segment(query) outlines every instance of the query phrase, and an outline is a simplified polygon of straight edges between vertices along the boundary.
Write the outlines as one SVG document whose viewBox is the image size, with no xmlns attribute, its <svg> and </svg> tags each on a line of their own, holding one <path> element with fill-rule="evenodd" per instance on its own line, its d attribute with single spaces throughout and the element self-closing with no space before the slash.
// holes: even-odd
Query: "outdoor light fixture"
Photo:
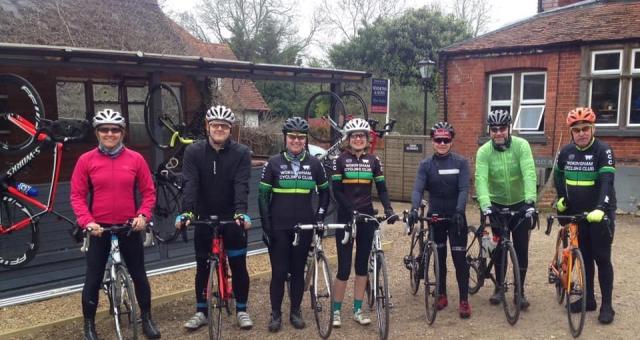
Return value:
<svg viewBox="0 0 640 340">
<path fill-rule="evenodd" d="M 422 60 L 418 62 L 419 69 L 421 76 L 423 85 L 424 93 L 424 101 L 423 124 L 423 135 L 427 135 L 427 120 L 428 98 L 428 93 L 431 88 L 431 77 L 435 66 L 435 62 L 427 58 Z"/>
</svg>

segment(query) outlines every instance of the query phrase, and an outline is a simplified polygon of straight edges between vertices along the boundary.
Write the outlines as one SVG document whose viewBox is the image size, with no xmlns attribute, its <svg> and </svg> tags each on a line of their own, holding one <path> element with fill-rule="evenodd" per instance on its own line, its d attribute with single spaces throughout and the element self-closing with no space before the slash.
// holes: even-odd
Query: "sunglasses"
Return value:
<svg viewBox="0 0 640 340">
<path fill-rule="evenodd" d="M 209 126 L 210 128 L 215 130 L 218 129 L 225 130 L 229 130 L 231 127 L 227 124 L 221 123 L 223 124 L 215 123 L 213 124 L 209 124 Z"/>
<path fill-rule="evenodd" d="M 350 137 L 352 139 L 366 139 L 367 137 L 367 135 L 363 133 L 353 133 L 355 134 L 351 134 Z"/>
<path fill-rule="evenodd" d="M 296 140 L 303 141 L 307 138 L 307 135 L 305 134 L 298 134 L 288 133 L 287 136 L 289 138 L 292 140 Z"/>
<path fill-rule="evenodd" d="M 571 130 L 572 133 L 578 134 L 581 132 L 585 133 L 589 132 L 592 127 L 592 125 L 585 125 L 587 126 L 577 127 L 572 127 Z"/>
<path fill-rule="evenodd" d="M 450 144 L 452 140 L 451 139 L 441 138 L 443 139 L 438 138 L 440 139 L 433 139 L 433 142 L 436 144 Z"/>
<path fill-rule="evenodd" d="M 106 127 L 101 127 L 96 130 L 101 133 L 106 134 L 110 132 L 113 134 L 117 134 L 122 133 L 122 129 L 117 127 L 110 127 L 112 128 Z"/>
<path fill-rule="evenodd" d="M 494 133 L 503 132 L 507 131 L 508 127 L 506 126 L 492 126 L 494 127 L 490 127 L 490 131 Z"/>
</svg>

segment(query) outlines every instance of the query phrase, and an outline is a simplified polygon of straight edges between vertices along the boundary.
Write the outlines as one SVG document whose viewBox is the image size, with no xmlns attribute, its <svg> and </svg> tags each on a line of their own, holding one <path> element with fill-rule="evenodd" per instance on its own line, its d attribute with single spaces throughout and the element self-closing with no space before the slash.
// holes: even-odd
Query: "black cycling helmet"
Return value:
<svg viewBox="0 0 640 340">
<path fill-rule="evenodd" d="M 292 117 L 285 120 L 282 131 L 285 134 L 291 132 L 308 133 L 309 129 L 309 125 L 308 125 L 307 121 L 300 117 Z"/>
<path fill-rule="evenodd" d="M 510 125 L 512 121 L 511 116 L 509 112 L 505 110 L 493 110 L 488 114 L 487 119 L 487 125 L 492 126 L 506 126 Z"/>
<path fill-rule="evenodd" d="M 432 139 L 435 138 L 446 138 L 453 139 L 455 135 L 455 131 L 452 125 L 447 122 L 438 122 L 431 128 L 430 135 Z"/>
</svg>

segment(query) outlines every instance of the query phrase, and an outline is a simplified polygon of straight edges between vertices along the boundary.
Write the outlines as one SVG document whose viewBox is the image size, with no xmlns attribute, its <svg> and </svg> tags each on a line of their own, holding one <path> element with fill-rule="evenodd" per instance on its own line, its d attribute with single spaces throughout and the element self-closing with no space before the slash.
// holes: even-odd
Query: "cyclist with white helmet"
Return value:
<svg viewBox="0 0 640 340">
<path fill-rule="evenodd" d="M 85 279 L 82 294 L 82 307 L 84 319 L 84 331 L 85 339 L 98 339 L 95 327 L 95 318 L 103 276 L 111 244 L 109 233 L 103 233 L 103 228 L 112 225 L 122 225 L 132 218 L 133 233 L 118 235 L 120 250 L 135 286 L 136 297 L 140 308 L 143 333 L 149 338 L 160 338 L 160 332 L 151 319 L 151 292 L 145 269 L 142 233 L 151 215 L 155 202 L 155 190 L 150 170 L 144 158 L 139 153 L 125 147 L 124 142 L 126 125 L 124 117 L 118 112 L 110 109 L 106 109 L 96 113 L 93 120 L 93 125 L 98 142 L 98 147 L 81 155 L 76 163 L 71 180 L 71 204 L 81 228 L 90 230 L 90 247 L 86 254 L 87 261 Z M 136 205 L 135 189 L 141 194 L 141 204 Z"/>
<path fill-rule="evenodd" d="M 191 220 L 216 215 L 222 220 L 235 220 L 235 223 L 223 225 L 222 234 L 231 272 L 233 293 L 236 304 L 236 316 L 238 324 L 242 329 L 251 329 L 253 323 L 247 311 L 247 306 L 250 280 L 246 266 L 247 240 L 247 231 L 251 226 L 251 220 L 247 213 L 251 159 L 249 147 L 231 140 L 231 129 L 236 120 L 233 112 L 225 106 L 219 105 L 210 108 L 206 113 L 204 122 L 207 138 L 190 145 L 185 149 L 182 167 L 182 175 L 184 180 L 183 213 L 176 217 L 176 228 L 181 228 Z M 194 330 L 207 324 L 207 314 L 206 287 L 210 266 L 208 261 L 213 234 L 211 228 L 197 226 L 194 232 L 194 243 L 196 258 L 195 294 L 196 300 L 196 314 L 184 324 L 185 329 Z"/>
<path fill-rule="evenodd" d="M 338 222 L 347 223 L 351 221 L 354 211 L 370 215 L 374 215 L 372 200 L 372 184 L 374 182 L 386 216 L 391 216 L 395 215 L 390 203 L 388 192 L 385 183 L 382 164 L 377 156 L 367 153 L 369 144 L 370 126 L 366 120 L 359 118 L 355 118 L 346 123 L 344 130 L 348 137 L 348 148 L 338 158 L 334 160 L 332 182 L 334 196 L 338 204 Z M 353 311 L 353 318 L 359 325 L 367 325 L 372 321 L 363 313 L 362 304 L 367 279 L 368 259 L 376 226 L 375 222 L 364 222 L 358 221 L 357 226 L 355 261 L 355 273 Z M 333 327 L 341 327 L 341 307 L 351 270 L 353 243 L 353 239 L 344 245 L 340 242 L 344 236 L 344 230 L 338 229 L 335 236 L 338 259 L 338 270 L 334 284 L 333 321 Z M 391 219 L 388 223 L 394 223 L 397 219 Z"/>
</svg>

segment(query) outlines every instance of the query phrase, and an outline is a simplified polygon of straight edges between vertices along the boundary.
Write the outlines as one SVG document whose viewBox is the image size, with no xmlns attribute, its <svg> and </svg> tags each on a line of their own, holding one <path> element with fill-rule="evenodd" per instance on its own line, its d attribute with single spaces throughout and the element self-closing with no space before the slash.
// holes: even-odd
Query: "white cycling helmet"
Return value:
<svg viewBox="0 0 640 340">
<path fill-rule="evenodd" d="M 108 124 L 112 124 L 117 125 L 123 128 L 126 128 L 126 123 L 124 118 L 120 112 L 109 109 L 105 109 L 97 112 L 94 116 L 92 124 L 94 128 L 100 125 Z"/>
<path fill-rule="evenodd" d="M 345 124 L 344 128 L 344 132 L 348 134 L 355 132 L 362 132 L 369 133 L 370 131 L 370 126 L 368 122 L 364 119 L 360 118 L 355 118 L 350 120 Z"/>
<path fill-rule="evenodd" d="M 214 120 L 219 120 L 224 121 L 232 125 L 235 123 L 235 117 L 234 113 L 230 109 L 225 106 L 221 105 L 216 106 L 212 107 L 207 111 L 205 117 L 208 123 Z"/>
</svg>

